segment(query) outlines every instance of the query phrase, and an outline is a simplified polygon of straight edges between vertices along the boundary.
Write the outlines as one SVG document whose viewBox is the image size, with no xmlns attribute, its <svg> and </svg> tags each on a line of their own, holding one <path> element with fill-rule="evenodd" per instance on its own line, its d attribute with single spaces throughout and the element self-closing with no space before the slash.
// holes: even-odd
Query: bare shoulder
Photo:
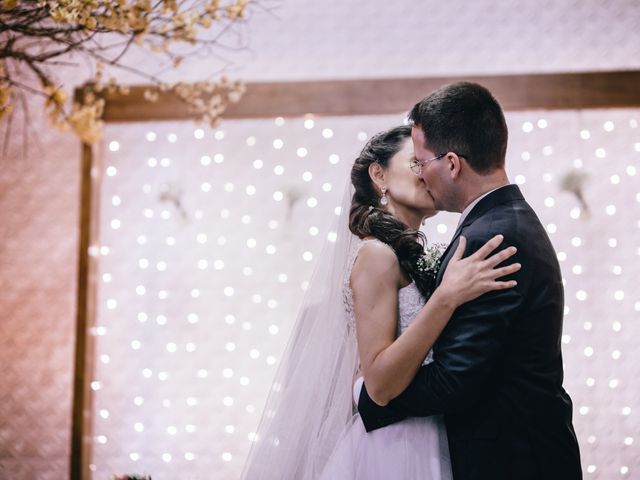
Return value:
<svg viewBox="0 0 640 480">
<path fill-rule="evenodd" d="M 360 248 L 352 270 L 351 277 L 351 283 L 354 288 L 357 284 L 363 281 L 370 283 L 372 279 L 376 279 L 380 282 L 387 284 L 400 284 L 401 274 L 398 258 L 392 248 L 381 242 L 368 242 Z"/>
</svg>

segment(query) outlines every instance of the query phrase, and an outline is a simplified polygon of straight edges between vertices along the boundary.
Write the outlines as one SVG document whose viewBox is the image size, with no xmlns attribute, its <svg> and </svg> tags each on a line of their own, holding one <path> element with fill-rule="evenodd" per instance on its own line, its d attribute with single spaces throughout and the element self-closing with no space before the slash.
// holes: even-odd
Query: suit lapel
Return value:
<svg viewBox="0 0 640 480">
<path fill-rule="evenodd" d="M 456 230 L 447 248 L 441 257 L 442 261 L 436 279 L 436 285 L 440 284 L 443 275 L 450 258 L 457 247 L 458 239 L 464 228 L 471 224 L 498 205 L 516 200 L 524 200 L 518 185 L 507 185 L 489 194 L 483 198 L 476 204 Z"/>
</svg>

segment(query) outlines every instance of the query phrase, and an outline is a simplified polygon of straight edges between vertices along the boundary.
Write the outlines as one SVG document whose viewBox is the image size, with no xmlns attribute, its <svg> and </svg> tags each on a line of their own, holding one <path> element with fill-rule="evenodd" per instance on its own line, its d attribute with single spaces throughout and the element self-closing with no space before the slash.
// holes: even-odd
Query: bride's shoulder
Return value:
<svg viewBox="0 0 640 480">
<path fill-rule="evenodd" d="M 379 255 L 394 256 L 395 258 L 395 252 L 391 246 L 374 237 L 366 237 L 360 241 L 361 245 L 359 250 L 359 254 L 366 252 L 369 254 Z"/>
<path fill-rule="evenodd" d="M 386 276 L 398 277 L 400 272 L 398 259 L 393 249 L 388 245 L 376 239 L 365 239 L 360 247 L 352 269 L 351 276 L 362 276 L 366 278 L 372 278 Z"/>
</svg>

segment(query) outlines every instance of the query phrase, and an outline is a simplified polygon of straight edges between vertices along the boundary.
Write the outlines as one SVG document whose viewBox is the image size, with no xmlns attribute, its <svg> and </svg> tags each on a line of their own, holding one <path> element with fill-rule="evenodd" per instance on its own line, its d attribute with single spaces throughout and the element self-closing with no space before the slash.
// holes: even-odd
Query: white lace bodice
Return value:
<svg viewBox="0 0 640 480">
<path fill-rule="evenodd" d="M 408 285 L 398 290 L 398 313 L 397 336 L 403 333 L 411 323 L 425 303 L 425 299 L 420 292 L 414 281 Z M 364 244 L 372 242 L 378 242 L 390 248 L 387 244 L 376 239 L 365 239 L 358 242 L 351 253 L 348 262 L 343 285 L 343 295 L 344 303 L 350 325 L 355 329 L 355 316 L 353 300 L 353 293 L 350 286 L 350 277 L 352 269 L 360 249 Z M 430 350 L 423 363 L 423 365 L 432 361 L 432 352 Z"/>
</svg>

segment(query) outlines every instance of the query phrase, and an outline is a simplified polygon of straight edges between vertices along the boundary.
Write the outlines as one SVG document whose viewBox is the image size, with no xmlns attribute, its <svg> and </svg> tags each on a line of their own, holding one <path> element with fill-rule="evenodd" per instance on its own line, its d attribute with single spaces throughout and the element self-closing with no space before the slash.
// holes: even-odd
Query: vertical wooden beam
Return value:
<svg viewBox="0 0 640 480">
<path fill-rule="evenodd" d="M 89 464 L 91 456 L 92 436 L 92 396 L 90 384 L 94 368 L 94 341 L 90 331 L 95 314 L 95 283 L 97 247 L 91 248 L 94 241 L 97 237 L 98 187 L 99 172 L 92 146 L 82 143 L 81 168 L 79 251 L 78 259 L 75 354 L 75 359 L 73 389 L 72 430 L 70 469 L 70 480 L 80 480 L 90 478 Z"/>
</svg>

